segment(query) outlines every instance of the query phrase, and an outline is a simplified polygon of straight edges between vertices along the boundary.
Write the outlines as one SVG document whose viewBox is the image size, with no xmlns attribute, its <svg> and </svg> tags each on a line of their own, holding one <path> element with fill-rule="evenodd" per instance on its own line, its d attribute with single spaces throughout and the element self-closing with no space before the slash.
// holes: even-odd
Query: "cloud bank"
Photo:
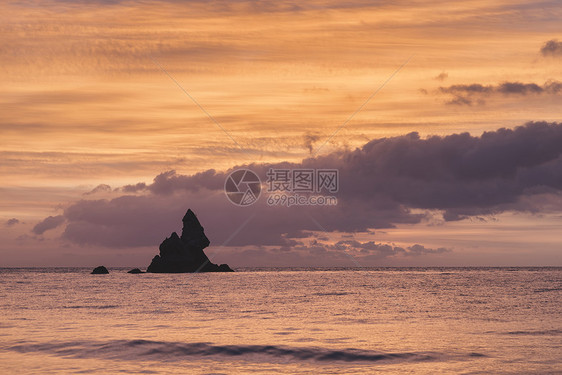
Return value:
<svg viewBox="0 0 562 375">
<path fill-rule="evenodd" d="M 395 137 L 375 139 L 354 150 L 336 152 L 297 163 L 254 164 L 236 167 L 224 172 L 209 170 L 191 175 L 182 175 L 169 171 L 159 174 L 151 184 L 140 183 L 122 187 L 114 199 L 82 199 L 67 206 L 63 215 L 46 218 L 32 229 L 37 235 L 66 223 L 63 238 L 75 244 L 120 247 L 156 246 L 174 230 L 179 230 L 179 220 L 190 206 L 197 213 L 214 245 L 263 247 L 271 246 L 283 252 L 300 248 L 307 251 L 333 251 L 349 247 L 355 251 L 372 257 L 397 255 L 408 256 L 444 253 L 447 249 L 429 249 L 419 245 L 404 247 L 368 242 L 330 242 L 327 237 L 332 234 L 368 232 L 401 224 L 418 224 L 438 214 L 446 221 L 460 220 L 476 216 L 499 214 L 506 211 L 541 212 L 547 209 L 561 212 L 562 168 L 562 123 L 533 122 L 513 129 L 501 129 L 475 136 L 465 133 L 431 137 L 423 139 L 416 133 Z M 257 173 L 264 183 L 266 172 L 271 168 L 335 168 L 341 172 L 337 206 L 316 206 L 272 207 L 267 205 L 265 196 L 249 207 L 238 207 L 228 201 L 223 191 L 225 177 L 236 168 L 248 168 Z M 320 239 L 317 233 L 323 233 L 326 238 Z"/>
</svg>

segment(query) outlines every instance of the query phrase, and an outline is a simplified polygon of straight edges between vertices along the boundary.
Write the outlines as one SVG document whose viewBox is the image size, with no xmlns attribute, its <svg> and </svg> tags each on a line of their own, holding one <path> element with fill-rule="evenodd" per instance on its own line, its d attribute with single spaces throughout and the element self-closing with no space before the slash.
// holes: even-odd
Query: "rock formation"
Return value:
<svg viewBox="0 0 562 375">
<path fill-rule="evenodd" d="M 147 272 L 160 273 L 212 272 L 232 272 L 229 266 L 225 264 L 218 265 L 211 263 L 203 250 L 211 243 L 204 233 L 204 229 L 191 209 L 188 210 L 183 219 L 183 226 L 181 238 L 174 232 L 160 244 L 159 250 L 160 254 L 155 256 L 147 269 Z"/>
<path fill-rule="evenodd" d="M 90 273 L 93 274 L 109 274 L 109 272 L 106 267 L 102 266 L 98 266 Z"/>
<path fill-rule="evenodd" d="M 128 273 L 133 274 L 140 274 L 145 272 L 142 272 L 139 268 L 135 268 L 130 270 L 129 269 Z"/>
</svg>

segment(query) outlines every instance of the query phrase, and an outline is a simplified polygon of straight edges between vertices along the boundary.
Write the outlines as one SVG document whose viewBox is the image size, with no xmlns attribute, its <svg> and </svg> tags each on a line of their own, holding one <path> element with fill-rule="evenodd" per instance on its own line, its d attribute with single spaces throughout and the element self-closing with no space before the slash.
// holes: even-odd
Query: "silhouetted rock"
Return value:
<svg viewBox="0 0 562 375">
<path fill-rule="evenodd" d="M 138 268 L 133 268 L 135 269 L 130 269 L 132 270 L 128 271 L 128 273 L 133 274 L 137 274 L 144 273 Z"/>
<path fill-rule="evenodd" d="M 218 272 L 235 272 L 226 264 L 220 264 L 218 267 Z"/>
<path fill-rule="evenodd" d="M 99 266 L 95 268 L 94 269 L 91 273 L 92 274 L 108 274 L 109 272 L 106 267 L 103 266 Z"/>
<path fill-rule="evenodd" d="M 211 243 L 204 233 L 204 229 L 191 209 L 188 210 L 183 219 L 183 226 L 181 238 L 174 232 L 162 242 L 159 248 L 160 254 L 155 256 L 147 269 L 147 272 L 160 273 L 212 272 L 234 272 L 227 264 L 218 265 L 211 263 L 203 250 Z"/>
</svg>

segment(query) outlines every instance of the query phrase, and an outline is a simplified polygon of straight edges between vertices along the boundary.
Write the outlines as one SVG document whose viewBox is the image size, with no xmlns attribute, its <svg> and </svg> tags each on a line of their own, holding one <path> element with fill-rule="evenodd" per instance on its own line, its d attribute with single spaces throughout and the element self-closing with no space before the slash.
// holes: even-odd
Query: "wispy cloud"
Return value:
<svg viewBox="0 0 562 375">
<path fill-rule="evenodd" d="M 442 72 L 433 78 L 436 80 L 443 81 L 447 79 L 448 77 L 448 73 L 444 72 Z"/>
<path fill-rule="evenodd" d="M 534 83 L 508 82 L 504 82 L 497 85 L 485 85 L 477 83 L 469 84 L 458 84 L 439 88 L 437 93 L 444 94 L 448 94 L 452 96 L 445 104 L 463 105 L 486 104 L 484 99 L 499 95 L 504 97 L 515 96 L 542 95 L 558 95 L 562 93 L 562 82 L 552 80 L 546 82 L 542 85 Z"/>
<path fill-rule="evenodd" d="M 112 187 L 106 184 L 99 184 L 99 185 L 95 187 L 95 188 L 88 192 L 84 193 L 84 195 L 92 195 L 102 193 L 108 193 L 112 191 Z"/>
<path fill-rule="evenodd" d="M 562 56 L 562 42 L 561 42 L 556 39 L 553 39 L 548 41 L 541 47 L 540 52 L 543 56 L 560 57 Z"/>
</svg>

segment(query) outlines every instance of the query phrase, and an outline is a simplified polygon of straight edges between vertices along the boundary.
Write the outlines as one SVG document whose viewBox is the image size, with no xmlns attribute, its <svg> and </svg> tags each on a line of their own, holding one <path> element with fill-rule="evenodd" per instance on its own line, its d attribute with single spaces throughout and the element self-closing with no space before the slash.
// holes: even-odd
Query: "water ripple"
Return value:
<svg viewBox="0 0 562 375">
<path fill-rule="evenodd" d="M 417 353 L 413 352 L 395 353 L 386 353 L 367 350 L 349 349 L 336 350 L 318 347 L 297 347 L 270 345 L 214 345 L 207 343 L 187 343 L 141 340 L 115 340 L 106 342 L 56 342 L 36 344 L 30 343 L 20 343 L 3 349 L 23 353 L 44 352 L 63 357 L 84 358 L 101 358 L 117 360 L 173 360 L 180 361 L 186 357 L 201 357 L 212 356 L 235 357 L 248 360 L 255 360 L 257 356 L 265 360 L 279 359 L 297 361 L 306 361 L 361 362 L 365 363 L 384 362 L 427 361 L 444 359 L 444 355 L 437 353 Z"/>
</svg>

